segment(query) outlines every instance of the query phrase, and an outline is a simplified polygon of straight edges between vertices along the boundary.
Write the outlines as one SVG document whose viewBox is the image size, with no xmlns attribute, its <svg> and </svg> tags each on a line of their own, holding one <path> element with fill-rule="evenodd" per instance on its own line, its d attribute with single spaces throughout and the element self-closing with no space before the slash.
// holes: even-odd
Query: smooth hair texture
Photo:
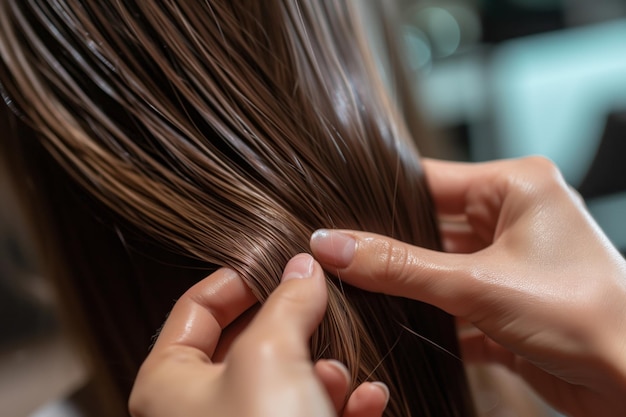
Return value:
<svg viewBox="0 0 626 417">
<path fill-rule="evenodd" d="M 166 312 L 185 289 L 222 265 L 238 271 L 262 303 L 278 284 L 285 263 L 295 254 L 308 251 L 309 234 L 321 227 L 362 229 L 391 236 L 424 247 L 440 249 L 434 212 L 414 144 L 417 129 L 410 129 L 386 91 L 359 20 L 349 2 L 338 0 L 188 1 L 158 0 L 0 0 L 0 80 L 5 104 L 1 125 L 11 131 L 1 145 L 35 224 L 47 270 L 60 289 L 69 315 L 96 367 L 96 375 L 109 380 L 122 398 L 128 395 L 134 377 Z M 311 342 L 312 358 L 338 358 L 352 370 L 355 384 L 372 378 L 389 384 L 392 398 L 386 416 L 472 416 L 473 412 L 458 351 L 453 319 L 438 309 L 418 302 L 357 290 L 328 275 L 329 303 L 327 315 Z"/>
</svg>

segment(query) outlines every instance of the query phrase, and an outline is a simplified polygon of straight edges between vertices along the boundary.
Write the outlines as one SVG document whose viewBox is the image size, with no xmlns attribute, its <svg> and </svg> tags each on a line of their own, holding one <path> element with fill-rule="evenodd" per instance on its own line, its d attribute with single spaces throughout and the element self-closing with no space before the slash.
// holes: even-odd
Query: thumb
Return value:
<svg viewBox="0 0 626 417">
<path fill-rule="evenodd" d="M 324 316 L 327 303 L 327 290 L 324 274 L 320 265 L 309 254 L 299 254 L 289 261 L 284 271 L 281 283 L 267 300 L 256 316 L 246 332 L 246 339 L 253 342 L 255 346 L 272 346 L 274 351 L 286 360 L 292 360 L 309 359 L 308 346 L 309 338 Z"/>
<path fill-rule="evenodd" d="M 386 237 L 370 233 L 341 230 L 322 230 L 315 231 L 310 243 L 313 254 L 325 268 L 346 282 L 366 290 L 418 300 L 438 307 L 456 316 L 465 317 L 480 306 L 476 305 L 489 286 L 488 281 L 480 278 L 487 275 L 484 270 L 475 266 L 479 254 L 448 254 L 417 247 Z"/>
</svg>

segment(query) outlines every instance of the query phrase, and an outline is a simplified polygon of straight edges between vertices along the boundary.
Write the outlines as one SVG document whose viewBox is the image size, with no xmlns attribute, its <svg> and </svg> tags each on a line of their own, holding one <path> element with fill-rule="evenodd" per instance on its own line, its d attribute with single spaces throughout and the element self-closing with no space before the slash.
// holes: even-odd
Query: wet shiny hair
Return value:
<svg viewBox="0 0 626 417">
<path fill-rule="evenodd" d="M 161 0 L 0 0 L 0 79 L 5 106 L 3 112 L 3 153 L 15 176 L 38 234 L 47 271 L 60 288 L 68 315 L 94 361 L 97 377 L 109 382 L 118 396 L 124 398 L 161 322 L 175 300 L 187 288 L 222 265 L 238 271 L 262 303 L 276 286 L 287 259 L 308 249 L 309 235 L 318 228 L 351 228 L 377 232 L 429 248 L 440 248 L 435 218 L 414 142 L 421 132 L 405 120 L 386 90 L 354 4 L 341 0 L 185 1 Z M 372 378 L 389 384 L 392 398 L 386 416 L 473 416 L 452 318 L 438 309 L 418 302 L 358 290 L 329 275 L 329 312 L 311 342 L 312 358 L 338 358 L 352 370 L 355 384 Z"/>
</svg>

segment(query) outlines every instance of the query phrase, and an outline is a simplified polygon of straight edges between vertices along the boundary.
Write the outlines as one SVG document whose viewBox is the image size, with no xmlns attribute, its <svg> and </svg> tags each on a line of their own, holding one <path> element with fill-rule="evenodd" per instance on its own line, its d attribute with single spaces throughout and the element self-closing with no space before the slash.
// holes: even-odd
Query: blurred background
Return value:
<svg viewBox="0 0 626 417">
<path fill-rule="evenodd" d="M 626 76 L 626 2 L 621 0 L 416 0 L 399 0 L 403 18 L 400 29 L 404 39 L 414 89 L 426 119 L 437 130 L 434 156 L 457 160 L 478 161 L 538 154 L 552 159 L 561 169 L 569 183 L 578 189 L 586 200 L 592 214 L 622 253 L 626 253 Z M 8 417 L 78 417 L 83 390 L 88 378 L 76 354 L 63 336 L 54 313 L 54 296 L 38 273 L 29 232 L 23 221 L 6 177 L 0 173 L 0 415 Z M 527 394 L 516 397 L 516 392 L 525 388 L 514 384 L 505 389 L 495 390 L 480 382 L 487 376 L 480 373 L 473 376 L 481 393 L 479 407 L 482 416 L 507 417 L 531 415 L 528 406 L 502 406 L 526 398 L 548 415 L 556 415 Z"/>
<path fill-rule="evenodd" d="M 596 219 L 618 248 L 626 254 L 626 225 L 623 218 L 626 214 L 626 3 L 622 0 L 599 0 L 592 2 L 584 0 L 402 0 L 406 53 L 415 81 L 414 87 L 428 121 L 439 129 L 437 155 L 451 159 L 475 161 L 543 154 L 559 166 L 568 182 L 580 191 Z"/>
</svg>

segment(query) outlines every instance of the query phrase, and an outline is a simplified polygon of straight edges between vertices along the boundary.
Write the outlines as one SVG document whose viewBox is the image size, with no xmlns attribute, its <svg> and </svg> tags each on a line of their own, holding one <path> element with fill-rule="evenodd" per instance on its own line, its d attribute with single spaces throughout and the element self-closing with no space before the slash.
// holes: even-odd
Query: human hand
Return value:
<svg viewBox="0 0 626 417">
<path fill-rule="evenodd" d="M 553 164 L 541 157 L 479 164 L 464 164 L 425 160 L 426 175 L 442 222 L 441 228 L 446 250 L 453 253 L 443 253 L 415 247 L 383 236 L 353 231 L 318 231 L 312 236 L 311 249 L 322 265 L 345 281 L 367 290 L 411 298 L 432 304 L 475 325 L 474 331 L 460 336 L 465 360 L 476 362 L 494 362 L 504 365 L 521 376 L 554 407 L 571 416 L 626 416 L 626 263 L 588 214 L 581 199 L 565 182 Z"/>
<path fill-rule="evenodd" d="M 174 307 L 153 349 L 140 369 L 129 402 L 129 408 L 133 417 L 203 417 L 212 416 L 229 417 L 306 416 L 381 417 L 388 398 L 388 391 L 383 384 L 364 382 L 348 396 L 350 384 L 348 370 L 336 361 L 322 360 L 312 364 L 307 341 L 325 314 L 327 291 L 322 269 L 310 255 L 301 254 L 290 260 L 284 272 L 281 284 L 261 308 L 252 321 L 230 345 L 221 364 L 213 360 L 223 329 L 257 301 L 235 271 L 221 269 L 196 285 L 183 295 Z"/>
</svg>

